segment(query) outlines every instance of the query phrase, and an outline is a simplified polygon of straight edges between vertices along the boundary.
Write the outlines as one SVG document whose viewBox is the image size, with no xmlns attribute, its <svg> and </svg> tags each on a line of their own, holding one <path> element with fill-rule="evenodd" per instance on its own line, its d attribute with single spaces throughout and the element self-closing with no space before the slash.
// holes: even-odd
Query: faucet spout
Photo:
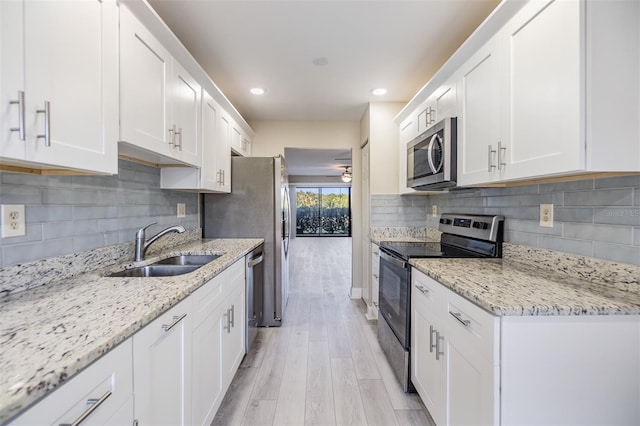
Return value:
<svg viewBox="0 0 640 426">
<path fill-rule="evenodd" d="M 181 233 L 185 232 L 185 227 L 178 225 L 169 227 L 159 232 L 147 240 L 146 239 L 145 231 L 149 227 L 157 223 L 155 222 L 151 224 L 139 229 L 136 233 L 135 248 L 135 257 L 134 261 L 140 261 L 144 260 L 145 254 L 149 246 L 166 234 L 174 232 Z"/>
</svg>

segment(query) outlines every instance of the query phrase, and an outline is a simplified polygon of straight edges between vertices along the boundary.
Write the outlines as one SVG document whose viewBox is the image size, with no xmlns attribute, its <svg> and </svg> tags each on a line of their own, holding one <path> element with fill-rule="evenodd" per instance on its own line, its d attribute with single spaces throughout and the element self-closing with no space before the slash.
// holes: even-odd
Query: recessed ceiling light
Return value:
<svg viewBox="0 0 640 426">
<path fill-rule="evenodd" d="M 257 87 L 255 87 L 250 89 L 250 93 L 254 94 L 255 95 L 261 95 L 265 93 L 266 91 L 265 89 Z"/>
<path fill-rule="evenodd" d="M 387 90 L 383 88 L 377 88 L 372 90 L 371 89 L 371 93 L 376 96 L 381 96 L 386 94 L 387 92 Z"/>
<path fill-rule="evenodd" d="M 328 65 L 328 59 L 325 57 L 318 57 L 314 59 L 313 59 L 312 63 L 317 66 L 324 66 Z"/>
</svg>

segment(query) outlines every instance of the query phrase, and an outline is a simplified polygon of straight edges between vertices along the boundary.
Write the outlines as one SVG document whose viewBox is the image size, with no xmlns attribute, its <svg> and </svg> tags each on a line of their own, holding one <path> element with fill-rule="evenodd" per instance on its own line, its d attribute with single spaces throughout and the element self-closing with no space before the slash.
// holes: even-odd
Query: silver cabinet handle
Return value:
<svg viewBox="0 0 640 426">
<path fill-rule="evenodd" d="M 107 391 L 103 396 L 98 399 L 88 399 L 86 404 L 90 405 L 76 420 L 71 423 L 62 423 L 58 426 L 77 426 L 81 424 L 88 417 L 103 403 L 112 395 L 112 391 Z"/>
<path fill-rule="evenodd" d="M 444 351 L 441 351 L 440 348 L 440 341 L 445 338 L 444 337 L 440 335 L 440 334 L 437 330 L 436 333 L 436 360 L 439 360 L 441 355 L 442 356 L 444 355 Z"/>
<path fill-rule="evenodd" d="M 44 105 L 44 109 L 36 110 L 37 114 L 43 113 L 44 115 L 45 125 L 44 130 L 44 134 L 37 135 L 37 138 L 45 138 L 45 146 L 49 147 L 51 146 L 50 131 L 50 102 L 45 100 Z"/>
<path fill-rule="evenodd" d="M 216 173 L 216 183 L 220 185 L 222 185 L 222 172 L 220 168 Z"/>
<path fill-rule="evenodd" d="M 225 325 L 222 327 L 227 331 L 228 335 L 231 331 L 230 314 L 230 309 L 227 309 L 227 310 L 224 315 L 224 318 L 225 316 L 227 320 Z"/>
<path fill-rule="evenodd" d="M 225 171 L 224 169 L 221 169 L 222 183 L 220 184 L 224 185 L 225 183 L 226 178 Z"/>
<path fill-rule="evenodd" d="M 430 329 L 430 353 L 432 353 L 434 348 L 436 348 L 436 344 L 433 343 L 433 338 L 434 332 L 437 333 L 431 324 Z"/>
<path fill-rule="evenodd" d="M 508 149 L 504 146 L 503 146 L 502 142 L 498 142 L 498 148 L 497 152 L 498 158 L 498 170 L 503 170 L 504 166 L 506 166 L 506 162 L 504 162 L 504 160 L 506 153 L 506 149 Z"/>
<path fill-rule="evenodd" d="M 429 290 L 420 285 L 416 285 L 416 287 L 421 293 L 426 295 L 429 294 Z"/>
<path fill-rule="evenodd" d="M 169 331 L 175 326 L 183 319 L 185 318 L 187 314 L 186 313 L 182 314 L 182 315 L 173 317 L 173 322 L 169 324 L 164 324 L 162 325 L 162 329 L 165 333 Z"/>
<path fill-rule="evenodd" d="M 174 130 L 174 135 L 178 135 L 179 143 L 176 144 L 174 139 L 174 148 L 178 147 L 179 151 L 182 151 L 182 128 L 178 128 L 177 130 Z"/>
<path fill-rule="evenodd" d="M 459 322 L 464 326 L 467 327 L 470 325 L 471 322 L 472 321 L 463 319 L 461 313 L 458 313 L 449 311 L 450 316 L 451 315 Z"/>
<path fill-rule="evenodd" d="M 24 91 L 18 91 L 18 100 L 12 100 L 8 103 L 13 104 L 18 104 L 18 127 L 10 128 L 11 132 L 18 131 L 19 133 L 19 140 L 24 141 L 26 140 L 25 131 L 25 96 Z"/>
<path fill-rule="evenodd" d="M 174 145 L 175 137 L 176 126 L 174 124 L 173 127 L 168 129 L 169 135 L 169 139 L 168 144 L 170 145 Z"/>
<path fill-rule="evenodd" d="M 491 173 L 496 166 L 493 163 L 493 154 L 497 151 L 492 149 L 492 145 L 489 145 L 488 148 L 488 172 Z"/>
<path fill-rule="evenodd" d="M 231 305 L 230 312 L 231 312 L 230 319 L 230 326 L 235 328 L 235 305 Z"/>
</svg>

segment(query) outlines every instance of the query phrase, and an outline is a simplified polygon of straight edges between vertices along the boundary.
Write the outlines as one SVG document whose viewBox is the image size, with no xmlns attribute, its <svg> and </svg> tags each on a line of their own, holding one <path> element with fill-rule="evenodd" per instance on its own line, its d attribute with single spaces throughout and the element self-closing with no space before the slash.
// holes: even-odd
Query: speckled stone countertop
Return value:
<svg viewBox="0 0 640 426">
<path fill-rule="evenodd" d="M 546 268 L 503 258 L 504 259 L 411 259 L 410 264 L 450 289 L 493 314 L 500 316 L 519 315 L 640 315 L 640 285 L 636 282 L 614 282 L 592 281 L 585 277 L 579 278 Z M 622 269 L 630 273 L 629 279 L 623 281 L 638 280 L 636 272 L 632 266 Z M 561 269 L 561 262 L 555 265 Z"/>
<path fill-rule="evenodd" d="M 190 242 L 147 258 L 144 262 L 116 265 L 15 293 L 0 299 L 0 424 L 5 422 L 31 404 L 59 386 L 75 374 L 146 325 L 256 247 L 263 243 L 263 239 L 216 239 Z M 102 275 L 142 264 L 148 264 L 177 254 L 223 254 L 221 257 L 191 273 L 173 277 L 143 278 L 109 278 Z"/>
</svg>

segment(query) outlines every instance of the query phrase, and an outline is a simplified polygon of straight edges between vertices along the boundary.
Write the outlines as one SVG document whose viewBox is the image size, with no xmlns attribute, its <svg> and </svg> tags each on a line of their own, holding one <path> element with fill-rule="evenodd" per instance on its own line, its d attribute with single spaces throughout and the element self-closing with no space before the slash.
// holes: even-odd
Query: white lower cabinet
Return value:
<svg viewBox="0 0 640 426">
<path fill-rule="evenodd" d="M 46 425 L 72 424 L 88 412 L 87 424 L 123 426 L 133 424 L 144 425 L 210 425 L 246 352 L 245 258 L 241 258 L 188 297 L 154 320 L 13 421 L 12 425 Z"/>
<path fill-rule="evenodd" d="M 484 424 L 498 424 L 498 411 L 495 403 L 498 391 L 498 383 L 494 378 L 494 366 L 498 365 L 499 351 L 497 338 L 499 327 L 498 318 L 482 310 L 444 288 L 439 284 L 414 270 L 412 281 L 412 351 L 411 358 L 412 381 L 435 422 L 440 425 Z"/>
<path fill-rule="evenodd" d="M 133 361 L 135 412 L 135 418 L 140 425 L 191 425 L 190 414 L 191 368 L 191 298 L 187 298 L 156 319 L 133 336 Z"/>
<path fill-rule="evenodd" d="M 554 424 L 571 425 L 600 424 L 615 425 L 640 424 L 640 315 L 533 316 L 495 316 L 487 312 L 415 269 L 412 273 L 411 342 L 411 376 L 413 384 L 437 425 L 491 425 Z"/>
<path fill-rule="evenodd" d="M 211 424 L 237 369 L 245 353 L 245 317 L 244 313 L 245 299 L 245 271 L 243 262 L 236 263 L 199 289 L 192 296 L 194 300 L 194 326 L 192 336 L 193 343 L 192 358 L 193 377 L 192 382 L 192 424 L 197 425 Z"/>
<path fill-rule="evenodd" d="M 74 424 L 86 414 L 85 420 L 88 424 L 101 425 L 130 425 L 133 421 L 133 408 L 132 365 L 131 360 L 132 342 L 130 338 L 119 345 L 62 386 L 12 422 L 11 425 L 49 425 Z"/>
</svg>

